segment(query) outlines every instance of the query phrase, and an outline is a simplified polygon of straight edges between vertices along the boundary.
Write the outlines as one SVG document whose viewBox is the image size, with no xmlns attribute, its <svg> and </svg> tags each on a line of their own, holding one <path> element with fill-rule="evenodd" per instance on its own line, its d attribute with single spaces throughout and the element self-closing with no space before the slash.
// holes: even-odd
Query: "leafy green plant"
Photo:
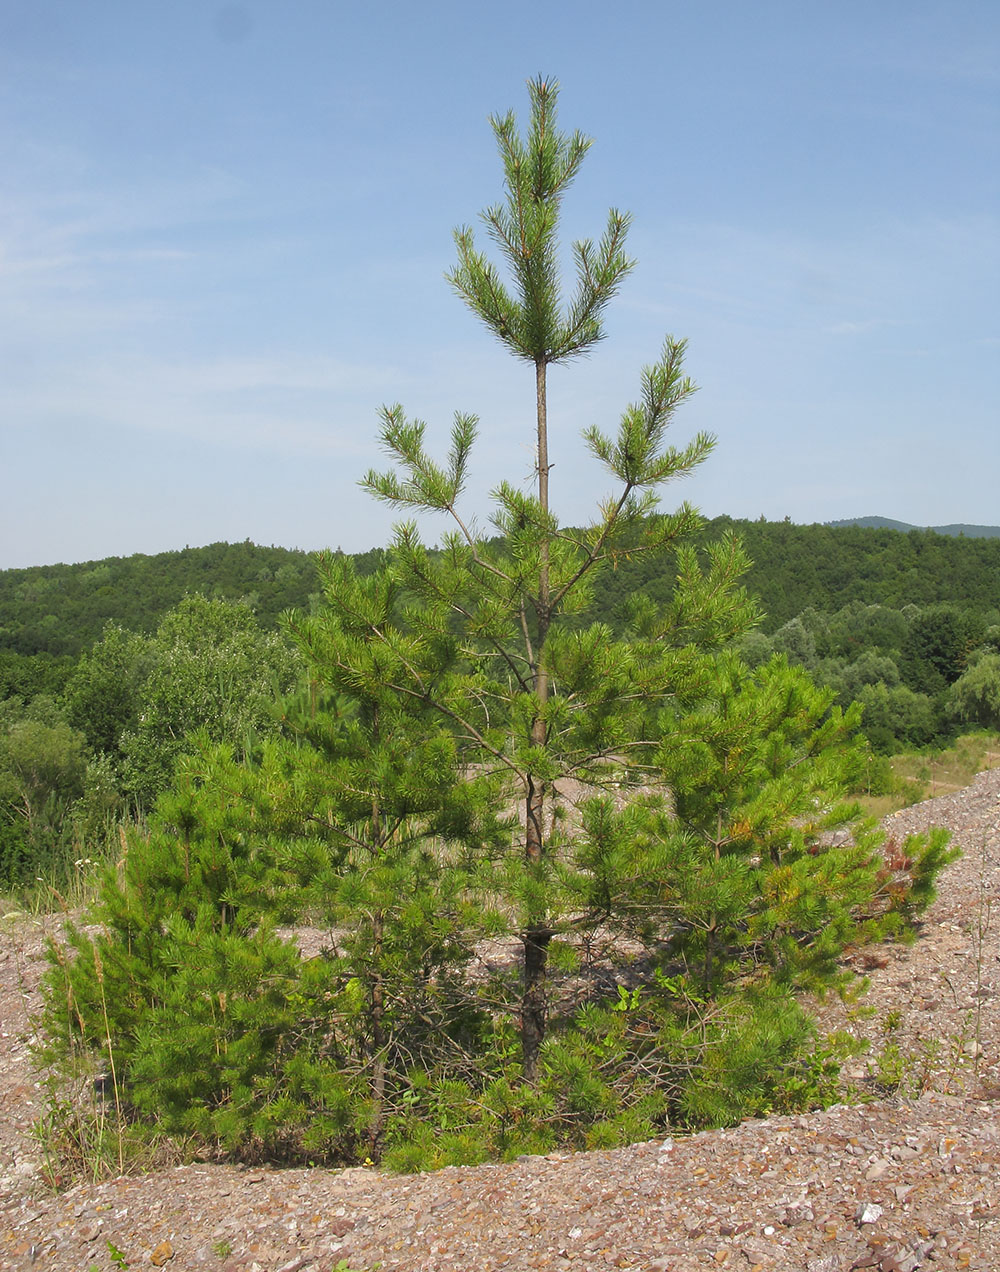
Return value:
<svg viewBox="0 0 1000 1272">
<path fill-rule="evenodd" d="M 146 673 L 133 698 L 131 727 L 123 728 L 118 740 L 120 778 L 122 786 L 143 811 L 151 808 L 158 794 L 169 785 L 174 764 L 186 748 L 186 738 L 200 730 L 219 743 L 226 743 L 239 753 L 251 747 L 257 734 L 275 732 L 273 705 L 276 694 L 290 691 L 300 672 L 294 653 L 278 634 L 262 632 L 249 606 L 192 594 L 165 615 L 156 632 L 145 644 Z"/>
<path fill-rule="evenodd" d="M 110 1259 L 114 1263 L 120 1268 L 125 1269 L 129 1268 L 129 1263 L 124 1253 L 111 1241 L 107 1240 L 106 1245 Z"/>
<path fill-rule="evenodd" d="M 60 708 L 53 701 L 39 697 L 27 705 L 14 698 L 0 703 L 0 886 L 19 888 L 41 874 L 65 881 L 68 864 L 74 857 L 71 812 L 83 793 L 87 770 L 84 737 L 69 726 Z"/>
</svg>

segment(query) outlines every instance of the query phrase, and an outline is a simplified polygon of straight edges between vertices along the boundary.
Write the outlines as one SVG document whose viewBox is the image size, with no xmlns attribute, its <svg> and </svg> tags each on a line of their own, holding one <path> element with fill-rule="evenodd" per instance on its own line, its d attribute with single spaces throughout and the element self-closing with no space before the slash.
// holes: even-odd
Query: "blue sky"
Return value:
<svg viewBox="0 0 1000 1272">
<path fill-rule="evenodd" d="M 663 501 L 691 500 L 707 513 L 809 522 L 877 513 L 918 524 L 999 523 L 1000 413 L 1000 5 L 972 0 L 723 0 L 598 3 L 339 3 L 334 0 L 1 0 L 0 10 L 0 568 L 152 552 L 226 539 L 359 551 L 386 541 L 393 516 L 358 489 L 358 477 L 381 460 L 375 440 L 379 404 L 400 401 L 443 450 L 454 410 L 477 412 L 482 430 L 467 506 L 484 523 L 497 479 L 531 479 L 533 372 L 505 355 L 442 281 L 453 260 L 451 232 L 500 195 L 489 114 L 527 107 L 526 79 L 540 73 L 560 79 L 560 123 L 596 139 L 563 211 L 566 239 L 599 236 L 610 204 L 634 214 L 630 250 L 640 263 L 608 314 L 608 337 L 587 361 L 553 371 L 550 383 L 554 506 L 565 522 L 583 522 L 605 485 L 577 438 L 592 423 L 612 430 L 667 332 L 689 338 L 688 369 L 702 389 L 676 420 L 675 441 L 707 428 L 719 438 L 714 456 Z"/>
</svg>

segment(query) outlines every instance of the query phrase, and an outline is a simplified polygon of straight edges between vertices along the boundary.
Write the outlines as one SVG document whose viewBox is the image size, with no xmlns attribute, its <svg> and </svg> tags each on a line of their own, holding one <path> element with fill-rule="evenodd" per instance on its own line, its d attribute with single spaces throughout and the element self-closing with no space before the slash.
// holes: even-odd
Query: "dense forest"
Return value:
<svg viewBox="0 0 1000 1272">
<path fill-rule="evenodd" d="M 93 645 L 108 620 L 148 635 L 171 607 L 191 592 L 249 603 L 264 628 L 273 628 L 282 610 L 307 607 L 319 588 L 313 553 L 243 542 L 77 564 L 0 570 L 0 651 L 23 655 L 76 656 Z M 1000 595 L 1000 541 L 992 538 L 965 538 L 918 530 L 902 533 L 889 529 L 738 520 L 722 517 L 707 521 L 698 537 L 704 545 L 731 528 L 740 536 L 752 563 L 746 583 L 763 608 L 763 630 L 770 632 L 806 609 L 833 612 L 852 602 L 890 606 L 951 604 L 982 613 L 994 608 Z M 662 559 L 622 556 L 612 577 L 603 583 L 594 612 L 610 622 L 622 598 L 639 589 L 654 595 L 670 592 L 674 577 Z M 385 557 L 381 548 L 352 557 L 359 574 L 371 573 Z"/>
</svg>

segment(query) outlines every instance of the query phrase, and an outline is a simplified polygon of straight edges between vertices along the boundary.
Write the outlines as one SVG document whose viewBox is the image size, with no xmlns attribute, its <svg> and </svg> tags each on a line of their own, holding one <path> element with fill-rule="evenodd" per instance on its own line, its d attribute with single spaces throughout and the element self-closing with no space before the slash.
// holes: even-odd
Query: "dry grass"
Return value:
<svg viewBox="0 0 1000 1272">
<path fill-rule="evenodd" d="M 937 750 L 907 752 L 891 757 L 890 762 L 898 788 L 889 794 L 863 797 L 860 801 L 867 813 L 880 819 L 895 811 L 921 801 L 953 793 L 969 785 L 977 773 L 1000 766 L 1000 734 L 978 732 L 961 736 L 949 747 Z"/>
</svg>

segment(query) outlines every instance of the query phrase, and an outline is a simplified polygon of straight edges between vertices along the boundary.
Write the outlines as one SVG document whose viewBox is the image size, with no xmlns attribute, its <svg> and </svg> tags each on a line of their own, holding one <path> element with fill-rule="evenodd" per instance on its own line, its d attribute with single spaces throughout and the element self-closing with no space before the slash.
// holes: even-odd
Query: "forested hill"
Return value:
<svg viewBox="0 0 1000 1272">
<path fill-rule="evenodd" d="M 926 527 L 922 527 L 878 516 L 870 516 L 845 520 L 837 520 L 825 523 L 834 528 L 848 527 L 883 528 L 906 532 L 917 530 L 931 530 L 938 534 L 950 536 L 981 537 L 995 538 L 1000 537 L 1000 527 L 959 523 Z"/>
<path fill-rule="evenodd" d="M 910 604 L 924 606 L 949 603 L 986 614 L 1000 605 L 1000 539 L 947 537 L 931 531 L 900 532 L 886 529 L 798 525 L 787 522 L 738 521 L 722 517 L 708 523 L 701 539 L 706 543 L 732 528 L 741 538 L 754 565 L 746 579 L 748 590 L 760 599 L 764 613 L 764 631 L 771 632 L 808 608 L 831 613 L 854 601 L 897 609 Z M 661 563 L 641 556 L 621 562 L 604 584 L 599 606 L 609 615 L 633 592 L 646 591 L 659 600 L 667 599 L 674 575 Z"/>
<path fill-rule="evenodd" d="M 764 630 L 771 631 L 808 608 L 833 612 L 854 601 L 900 608 L 906 605 L 926 606 L 947 603 L 984 613 L 1000 605 L 1000 539 L 954 537 L 926 529 L 904 533 L 887 529 L 797 525 L 786 522 L 738 521 L 720 517 L 709 523 L 707 537 L 717 537 L 725 527 L 738 532 L 754 565 L 747 579 L 748 589 L 760 598 L 765 614 Z"/>
<path fill-rule="evenodd" d="M 107 620 L 144 635 L 153 632 L 165 613 L 191 592 L 229 600 L 246 599 L 252 604 L 263 627 L 274 627 L 281 612 L 290 607 L 305 607 L 318 587 L 314 555 L 305 551 L 255 545 L 248 541 L 236 544 L 219 543 L 153 555 L 136 555 L 77 564 L 0 571 L 0 648 L 27 655 L 39 652 L 74 656 L 91 646 L 100 636 Z M 370 570 L 383 555 L 379 549 L 356 559 Z"/>
<path fill-rule="evenodd" d="M 283 609 L 307 606 L 318 585 L 311 553 L 244 542 L 69 565 L 0 571 L 0 647 L 27 656 L 38 652 L 74 656 L 92 645 L 109 619 L 139 633 L 153 632 L 163 615 L 188 592 L 251 601 L 263 626 L 273 626 Z M 951 603 L 984 612 L 996 608 L 1000 594 L 1000 539 L 950 537 L 930 531 L 901 532 L 884 528 L 838 527 L 718 518 L 708 523 L 701 538 L 705 543 L 731 527 L 741 535 L 754 565 L 746 583 L 763 604 L 768 632 L 810 607 L 831 612 L 854 600 L 894 607 Z M 672 583 L 672 571 L 661 561 L 639 557 L 623 561 L 606 578 L 596 607 L 600 616 L 610 618 L 627 595 L 642 589 L 665 598 Z M 379 548 L 355 558 L 363 573 L 373 568 L 383 556 Z"/>
</svg>

